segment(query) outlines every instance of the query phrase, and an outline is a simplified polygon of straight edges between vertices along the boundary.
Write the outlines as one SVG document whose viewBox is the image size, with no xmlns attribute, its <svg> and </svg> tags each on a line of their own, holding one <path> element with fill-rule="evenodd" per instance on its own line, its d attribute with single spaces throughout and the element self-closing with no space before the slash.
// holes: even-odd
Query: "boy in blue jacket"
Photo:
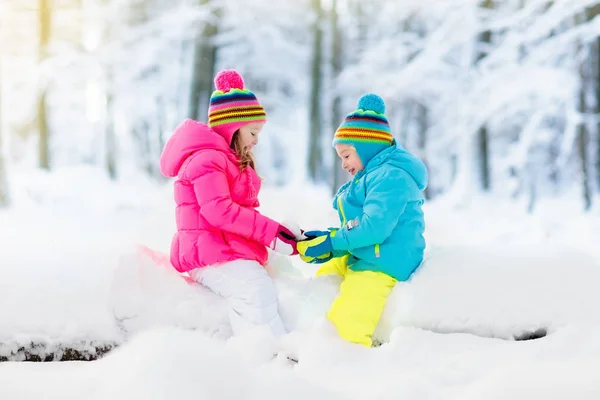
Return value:
<svg viewBox="0 0 600 400">
<path fill-rule="evenodd" d="M 387 299 L 397 281 L 406 281 L 422 262 L 425 246 L 423 213 L 421 208 L 424 202 L 423 190 L 427 187 L 428 174 L 424 163 L 396 143 L 385 115 L 385 104 L 378 95 L 366 94 L 360 98 L 356 112 L 347 115 L 335 133 L 332 143 L 342 162 L 342 167 L 354 177 L 342 186 L 334 197 L 333 206 L 338 212 L 341 224 L 339 229 L 304 232 L 308 239 L 298 243 L 298 250 L 303 260 L 310 263 L 324 263 L 316 275 L 339 274 L 344 277 L 339 294 L 330 309 L 327 316 L 345 340 L 371 347 L 373 333 L 379 321 Z"/>
</svg>

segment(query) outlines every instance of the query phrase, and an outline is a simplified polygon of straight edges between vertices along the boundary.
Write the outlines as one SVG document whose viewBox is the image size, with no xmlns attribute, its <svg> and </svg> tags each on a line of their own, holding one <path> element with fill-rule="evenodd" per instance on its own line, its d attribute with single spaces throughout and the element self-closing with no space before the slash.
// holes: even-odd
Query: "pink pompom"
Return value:
<svg viewBox="0 0 600 400">
<path fill-rule="evenodd" d="M 226 93 L 232 89 L 244 89 L 244 82 L 242 77 L 237 71 L 233 70 L 221 70 L 216 76 L 214 80 L 215 85 L 216 89 Z"/>
</svg>

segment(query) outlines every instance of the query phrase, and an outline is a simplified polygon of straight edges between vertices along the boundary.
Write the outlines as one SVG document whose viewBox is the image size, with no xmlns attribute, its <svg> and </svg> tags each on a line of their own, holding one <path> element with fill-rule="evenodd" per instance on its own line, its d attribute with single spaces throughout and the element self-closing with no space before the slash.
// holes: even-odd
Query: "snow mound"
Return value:
<svg viewBox="0 0 600 400">
<path fill-rule="evenodd" d="M 0 366 L 0 395 L 4 398 L 85 399 L 93 400 L 110 399 L 241 399 L 256 400 L 288 398 L 293 399 L 319 398 L 337 400 L 346 398 L 326 389 L 320 388 L 292 375 L 289 369 L 275 368 L 277 362 L 251 366 L 223 342 L 214 340 L 201 333 L 169 328 L 165 329 L 154 329 L 136 336 L 126 345 L 97 362 L 82 364 L 77 363 L 47 364 L 35 364 L 23 363 L 8 367 Z"/>
<path fill-rule="evenodd" d="M 227 318 L 227 308 L 223 299 L 199 284 L 190 285 L 173 269 L 168 269 L 156 264 L 155 260 L 136 251 L 124 254 L 120 259 L 118 267 L 114 272 L 109 299 L 115 320 L 122 333 L 129 335 L 151 328 L 169 326 L 202 331 L 210 335 L 225 338 L 232 335 Z"/>
<path fill-rule="evenodd" d="M 431 251 L 422 266 L 409 281 L 398 283 L 391 295 L 375 335 L 378 340 L 388 342 L 394 330 L 399 327 L 413 327 L 441 333 L 469 333 L 484 337 L 508 339 L 541 329 L 552 331 L 564 326 L 598 323 L 600 319 L 600 295 L 593 284 L 600 278 L 600 267 L 587 254 L 567 249 L 512 245 L 503 247 L 483 246 L 442 248 Z M 190 285 L 173 270 L 159 266 L 147 257 L 136 255 L 129 258 L 117 272 L 112 296 L 115 314 L 127 332 L 131 333 L 158 326 L 174 326 L 200 330 L 214 336 L 229 337 L 230 331 L 225 310 L 225 301 L 199 285 Z M 339 288 L 341 277 L 304 277 L 298 263 L 294 264 L 288 258 L 272 255 L 268 267 L 269 274 L 274 279 L 279 293 L 280 312 L 289 331 L 310 331 L 325 315 Z"/>
<path fill-rule="evenodd" d="M 507 339 L 542 328 L 552 331 L 567 325 L 578 324 L 597 324 L 600 320 L 600 293 L 596 288 L 596 283 L 600 277 L 600 265 L 586 253 L 556 246 L 551 248 L 541 245 L 521 245 L 489 246 L 482 245 L 469 247 L 456 246 L 436 249 L 429 252 L 423 265 L 413 276 L 409 282 L 399 284 L 392 293 L 378 334 L 386 339 L 395 326 L 412 326 L 443 333 L 454 332 L 464 332 L 486 337 L 494 337 Z"/>
</svg>

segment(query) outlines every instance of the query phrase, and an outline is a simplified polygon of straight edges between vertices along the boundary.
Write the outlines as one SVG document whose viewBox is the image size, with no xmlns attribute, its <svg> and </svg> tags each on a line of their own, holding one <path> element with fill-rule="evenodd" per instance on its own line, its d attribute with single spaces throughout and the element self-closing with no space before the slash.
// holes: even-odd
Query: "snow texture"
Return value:
<svg viewBox="0 0 600 400">
<path fill-rule="evenodd" d="M 600 352 L 597 336 L 600 295 L 594 285 L 599 280 L 598 251 L 591 240 L 599 231 L 597 218 L 538 213 L 526 221 L 517 205 L 474 198 L 469 208 L 447 208 L 444 202 L 427 204 L 428 249 L 426 262 L 410 280 L 395 287 L 375 336 L 385 344 L 372 350 L 341 341 L 324 316 L 340 285 L 337 277 L 314 278 L 314 267 L 273 253 L 268 268 L 278 287 L 281 314 L 291 333 L 278 341 L 262 330 L 231 339 L 223 300 L 198 285 L 190 285 L 175 272 L 136 252 L 138 242 L 164 252 L 173 233 L 171 187 L 143 183 L 122 185 L 99 178 L 93 169 L 70 170 L 20 177 L 15 193 L 19 206 L 0 213 L 1 303 L 11 305 L 0 310 L 0 354 L 33 341 L 54 345 L 56 350 L 78 343 L 113 342 L 121 346 L 96 363 L 0 364 L 0 398 L 173 398 L 230 398 L 243 395 L 248 398 L 288 396 L 355 399 L 500 398 L 500 389 L 515 399 L 538 397 L 594 399 L 599 394 L 597 364 Z M 336 218 L 326 189 L 307 187 L 304 191 L 264 189 L 261 212 L 281 220 L 295 221 L 306 230 L 334 225 Z M 545 328 L 549 335 L 539 340 L 515 341 L 513 336 Z M 74 178 L 83 185 L 83 191 L 69 191 Z M 223 376 L 240 385 L 216 384 Z M 287 355 L 299 358 L 297 366 L 287 362 Z M 103 193 L 101 200 L 92 192 L 91 186 Z"/>
</svg>

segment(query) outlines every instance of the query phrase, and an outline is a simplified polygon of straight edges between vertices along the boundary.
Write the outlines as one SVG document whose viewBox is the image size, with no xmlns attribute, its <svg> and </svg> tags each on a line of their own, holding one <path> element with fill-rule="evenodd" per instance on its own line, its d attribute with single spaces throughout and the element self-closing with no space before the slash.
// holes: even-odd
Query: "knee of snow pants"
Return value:
<svg viewBox="0 0 600 400">
<path fill-rule="evenodd" d="M 337 273 L 345 277 L 340 288 L 340 292 L 334 301 L 327 315 L 328 318 L 336 328 L 340 337 L 350 342 L 364 345 L 368 347 L 372 347 L 372 337 L 383 311 L 388 297 L 396 284 L 395 279 L 381 272 L 367 271 L 354 271 L 348 268 L 346 262 L 348 257 L 341 257 L 324 264 L 317 275 L 325 275 Z"/>
<path fill-rule="evenodd" d="M 238 335 L 257 326 L 268 326 L 275 335 L 285 334 L 285 329 L 278 310 L 278 298 L 275 284 L 261 265 L 254 261 L 246 260 L 236 260 L 230 262 L 194 270 L 190 274 L 193 279 L 207 287 L 216 293 L 227 299 L 229 307 L 229 318 L 234 335 Z"/>
</svg>

